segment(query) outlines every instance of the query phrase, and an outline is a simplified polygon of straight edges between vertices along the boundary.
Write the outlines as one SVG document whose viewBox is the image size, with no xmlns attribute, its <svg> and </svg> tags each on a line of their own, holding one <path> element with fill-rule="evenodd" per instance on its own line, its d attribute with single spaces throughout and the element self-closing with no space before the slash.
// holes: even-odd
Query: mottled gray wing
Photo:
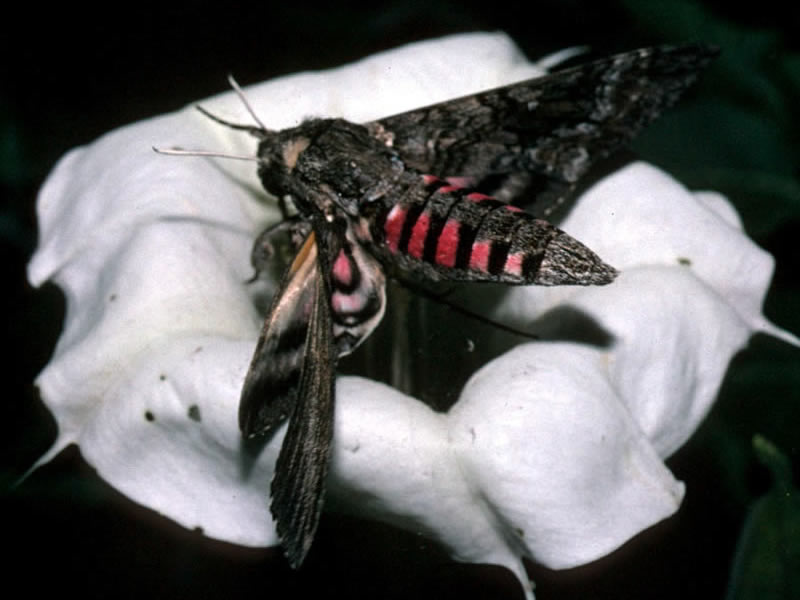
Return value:
<svg viewBox="0 0 800 600">
<path fill-rule="evenodd" d="M 268 435 L 293 412 L 297 397 L 302 367 L 305 359 L 305 347 L 309 329 L 309 319 L 316 289 L 318 251 L 314 234 L 309 234 L 283 278 L 281 286 L 276 294 L 259 339 L 242 390 L 239 407 L 239 426 L 245 438 Z"/>
<path fill-rule="evenodd" d="M 716 48 L 702 44 L 648 48 L 617 55 L 541 77 L 389 117 L 367 124 L 373 134 L 391 143 L 408 166 L 420 172 L 443 176 L 469 176 L 479 181 L 493 175 L 522 175 L 501 183 L 498 189 L 490 191 L 502 200 L 529 186 L 528 177 L 539 178 L 537 189 L 550 188 L 558 195 L 566 192 L 588 169 L 592 163 L 607 156 L 626 143 L 667 107 L 672 105 L 718 52 Z"/>
<path fill-rule="evenodd" d="M 298 567 L 303 561 L 313 541 L 323 504 L 333 434 L 335 370 L 337 355 L 333 339 L 333 328 L 324 260 L 315 260 L 316 276 L 312 278 L 312 301 L 303 353 L 304 357 L 300 374 L 296 401 L 276 464 L 275 473 L 271 486 L 271 511 L 288 560 L 292 567 Z"/>
</svg>

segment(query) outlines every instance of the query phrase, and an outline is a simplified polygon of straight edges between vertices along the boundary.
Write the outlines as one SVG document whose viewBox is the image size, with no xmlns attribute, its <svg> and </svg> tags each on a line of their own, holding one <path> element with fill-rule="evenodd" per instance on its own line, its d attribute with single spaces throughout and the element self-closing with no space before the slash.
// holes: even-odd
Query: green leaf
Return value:
<svg viewBox="0 0 800 600">
<path fill-rule="evenodd" d="M 760 461 L 769 468 L 773 479 L 772 489 L 764 496 L 756 501 L 746 521 L 739 541 L 728 591 L 728 600 L 771 600 L 800 598 L 800 496 L 791 481 L 791 466 L 788 459 L 770 442 L 757 434 L 753 441 L 754 449 Z"/>
</svg>

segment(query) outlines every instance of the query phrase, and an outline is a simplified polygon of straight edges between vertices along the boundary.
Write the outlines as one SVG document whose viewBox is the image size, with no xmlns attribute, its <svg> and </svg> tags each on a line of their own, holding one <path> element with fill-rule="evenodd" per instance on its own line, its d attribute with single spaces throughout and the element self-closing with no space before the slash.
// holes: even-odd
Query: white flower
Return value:
<svg viewBox="0 0 800 600">
<path fill-rule="evenodd" d="M 759 312 L 774 263 L 743 234 L 736 215 L 724 198 L 712 193 L 691 193 L 656 168 L 637 162 L 606 178 L 586 192 L 561 226 L 623 272 L 614 284 L 599 288 L 513 288 L 505 294 L 492 317 L 536 328 L 548 341 L 524 343 L 482 367 L 469 381 L 457 402 L 445 415 L 383 384 L 357 377 L 338 378 L 335 439 L 328 498 L 339 507 L 421 532 L 445 545 L 458 560 L 501 564 L 512 570 L 532 597 L 521 559 L 526 556 L 552 568 L 572 567 L 599 558 L 677 510 L 684 492 L 662 460 L 681 445 L 708 412 L 730 358 L 756 330 L 798 341 L 769 324 Z M 120 129 L 66 155 L 47 180 L 39 199 L 40 244 L 28 270 L 35 286 L 53 279 L 67 296 L 66 324 L 53 358 L 37 380 L 43 399 L 58 420 L 59 438 L 39 465 L 73 442 L 103 478 L 134 500 L 211 537 L 256 547 L 278 543 L 267 504 L 269 484 L 282 435 L 277 435 L 253 462 L 245 458 L 237 425 L 238 396 L 261 324 L 252 296 L 275 290 L 244 284 L 250 275 L 249 254 L 253 238 L 279 213 L 261 190 L 253 163 L 156 155 L 151 146 L 215 149 L 253 156 L 256 142 L 245 134 L 220 127 L 190 108 Z M 327 72 L 298 74 L 246 90 L 263 122 L 278 130 L 311 115 L 336 115 L 360 122 L 531 76 L 536 72 L 503 34 L 473 34 L 412 45 Z M 250 119 L 236 97 L 229 92 L 202 103 L 212 112 L 241 123 Z M 588 320 L 607 336 L 608 345 L 582 342 Z"/>
</svg>

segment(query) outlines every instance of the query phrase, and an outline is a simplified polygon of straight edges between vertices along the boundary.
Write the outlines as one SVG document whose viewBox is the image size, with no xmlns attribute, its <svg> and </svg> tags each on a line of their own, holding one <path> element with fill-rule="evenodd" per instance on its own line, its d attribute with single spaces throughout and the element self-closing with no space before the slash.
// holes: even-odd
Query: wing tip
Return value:
<svg viewBox="0 0 800 600">
<path fill-rule="evenodd" d="M 324 487 L 316 491 L 314 505 L 309 505 L 302 496 L 298 499 L 295 487 L 291 485 L 291 477 L 278 468 L 272 482 L 270 509 L 285 557 L 292 568 L 297 569 L 303 564 L 315 538 L 321 515 L 324 498 Z"/>
</svg>

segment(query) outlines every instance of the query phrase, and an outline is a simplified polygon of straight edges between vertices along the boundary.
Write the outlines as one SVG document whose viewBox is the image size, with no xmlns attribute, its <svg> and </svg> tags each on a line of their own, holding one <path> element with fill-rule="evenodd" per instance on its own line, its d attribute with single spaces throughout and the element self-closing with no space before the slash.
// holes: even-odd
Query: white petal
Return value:
<svg viewBox="0 0 800 600">
<path fill-rule="evenodd" d="M 383 385 L 358 378 L 339 378 L 336 441 L 329 493 L 341 508 L 421 533 L 447 546 L 458 560 L 505 565 L 525 583 L 523 555 L 554 568 L 566 568 L 594 560 L 617 548 L 638 532 L 671 515 L 679 507 L 684 488 L 671 475 L 608 381 L 608 353 L 576 344 L 531 344 L 524 345 L 483 367 L 468 383 L 459 401 L 447 415 L 437 414 L 421 403 Z"/>
<path fill-rule="evenodd" d="M 509 553 L 524 554 L 549 567 L 564 568 L 583 564 L 611 552 L 640 531 L 676 512 L 683 495 L 683 486 L 673 478 L 621 402 L 607 375 L 608 353 L 581 345 L 566 343 L 534 343 L 521 346 L 482 368 L 469 382 L 460 401 L 451 412 L 453 434 L 463 457 L 464 469 L 484 507 Z M 473 556 L 489 553 L 477 543 L 469 552 Z"/>
<path fill-rule="evenodd" d="M 756 246 L 744 233 L 734 210 L 722 196 L 705 194 L 698 198 L 668 174 L 644 163 L 634 163 L 598 183 L 581 198 L 581 211 L 574 211 L 563 224 L 565 228 L 587 243 L 609 262 L 621 270 L 640 265 L 687 265 L 703 281 L 718 292 L 750 323 L 760 313 L 764 296 L 774 269 L 774 261 L 770 255 Z"/>
<path fill-rule="evenodd" d="M 80 446 L 85 459 L 97 469 L 99 475 L 137 502 L 156 509 L 188 528 L 201 528 L 205 535 L 251 546 L 278 544 L 266 500 L 280 437 L 251 459 L 244 451 L 236 420 L 239 391 L 252 348 L 251 341 L 228 341 L 219 336 L 196 336 L 175 339 L 166 347 L 137 361 L 135 369 L 119 374 L 80 432 Z"/>
</svg>

